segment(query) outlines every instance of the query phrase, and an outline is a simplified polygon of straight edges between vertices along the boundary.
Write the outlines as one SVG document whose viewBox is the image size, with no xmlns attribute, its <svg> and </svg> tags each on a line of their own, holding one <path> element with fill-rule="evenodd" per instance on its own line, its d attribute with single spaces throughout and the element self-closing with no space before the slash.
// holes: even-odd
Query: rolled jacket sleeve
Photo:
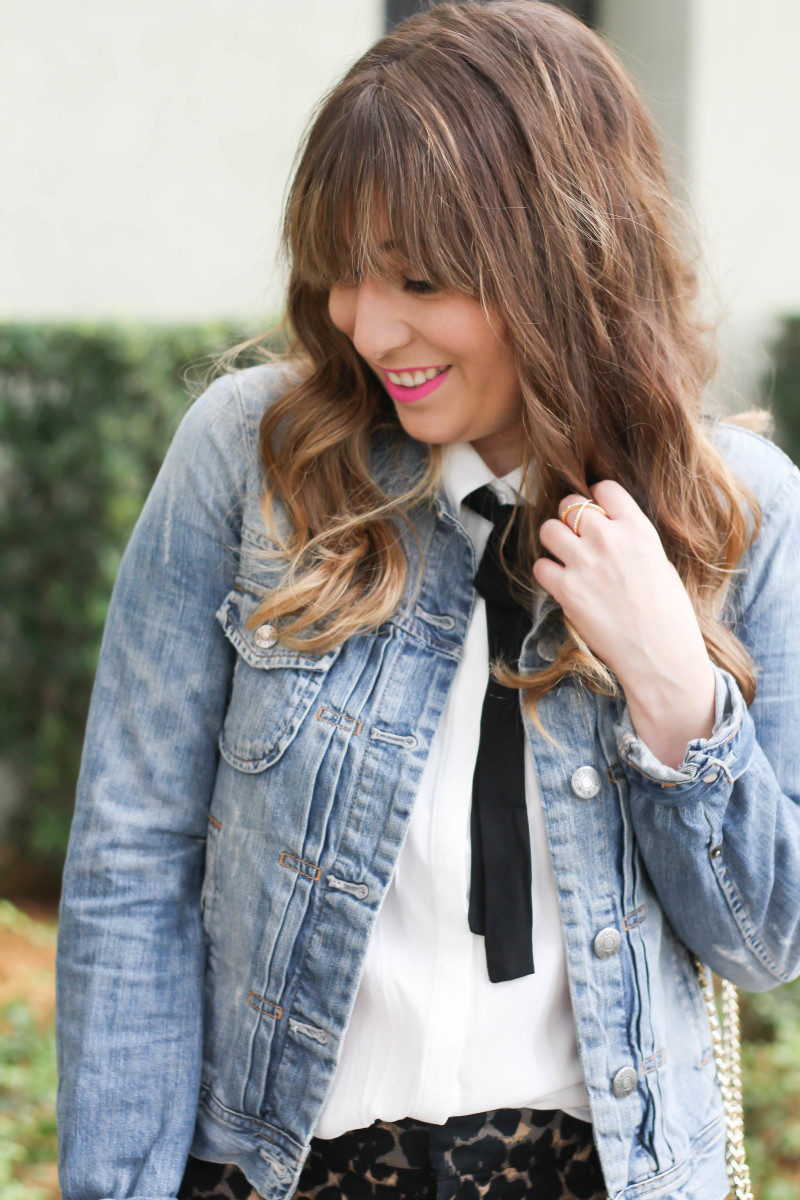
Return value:
<svg viewBox="0 0 800 1200">
<path fill-rule="evenodd" d="M 749 709 L 733 675 L 715 663 L 715 721 L 710 737 L 689 740 L 683 762 L 677 769 L 662 764 L 636 734 L 626 702 L 614 727 L 617 751 L 629 785 L 629 803 L 638 846 L 666 914 L 686 945 L 721 975 L 750 991 L 766 990 L 800 975 L 800 632 L 800 470 L 793 464 L 763 516 L 758 536 L 743 558 L 744 570 L 736 592 L 733 629 L 754 658 L 758 691 Z"/>
<path fill-rule="evenodd" d="M 715 715 L 713 728 L 709 737 L 689 740 L 682 764 L 677 768 L 670 767 L 659 761 L 642 739 L 637 735 L 626 702 L 619 722 L 614 726 L 618 753 L 629 769 L 640 773 L 643 778 L 663 788 L 676 789 L 673 796 L 684 798 L 688 789 L 715 782 L 721 773 L 731 785 L 749 767 L 755 735 L 753 723 L 745 721 L 746 705 L 734 676 L 724 668 L 712 663 L 715 680 Z"/>
<path fill-rule="evenodd" d="M 220 377 L 184 414 L 125 550 L 111 596 L 90 703 L 62 889 L 57 955 L 57 1049 L 59 1078 L 57 1108 L 61 1187 L 64 1200 L 97 1200 L 104 1197 L 174 1198 L 182 1176 L 195 1123 L 200 1076 L 204 948 L 199 905 L 208 807 L 217 768 L 217 744 L 233 667 L 233 652 L 214 616 L 236 573 L 245 422 L 234 377 Z"/>
</svg>

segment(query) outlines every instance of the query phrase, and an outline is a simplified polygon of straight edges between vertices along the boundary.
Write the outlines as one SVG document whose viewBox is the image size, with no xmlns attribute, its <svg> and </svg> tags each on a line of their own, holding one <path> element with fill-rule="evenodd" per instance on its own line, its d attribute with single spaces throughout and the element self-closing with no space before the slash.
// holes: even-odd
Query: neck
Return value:
<svg viewBox="0 0 800 1200">
<path fill-rule="evenodd" d="M 518 425 L 492 434 L 486 437 L 473 440 L 471 444 L 495 476 L 502 477 L 522 464 L 521 441 L 522 434 Z"/>
<path fill-rule="evenodd" d="M 495 476 L 502 477 L 521 465 L 522 461 L 519 450 L 512 447 L 503 452 L 493 449 L 483 450 L 477 442 L 473 442 L 472 445 Z"/>
</svg>

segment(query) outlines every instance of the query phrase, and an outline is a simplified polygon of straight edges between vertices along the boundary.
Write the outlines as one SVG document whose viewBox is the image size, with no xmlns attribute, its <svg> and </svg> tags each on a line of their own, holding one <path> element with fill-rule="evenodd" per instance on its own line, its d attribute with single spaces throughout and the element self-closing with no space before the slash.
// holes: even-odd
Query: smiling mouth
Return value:
<svg viewBox="0 0 800 1200">
<path fill-rule="evenodd" d="M 386 380 L 398 387 L 416 388 L 443 373 L 448 369 L 448 365 L 437 367 L 424 367 L 410 368 L 393 371 L 383 369 Z"/>
<path fill-rule="evenodd" d="M 419 369 L 413 373 L 383 371 L 385 386 L 391 397 L 399 403 L 413 403 L 424 398 L 434 391 L 441 387 L 451 368 L 449 365 L 442 368 L 434 367 L 430 368 L 426 371 Z M 405 378 L 410 379 L 410 383 L 400 382 Z"/>
</svg>

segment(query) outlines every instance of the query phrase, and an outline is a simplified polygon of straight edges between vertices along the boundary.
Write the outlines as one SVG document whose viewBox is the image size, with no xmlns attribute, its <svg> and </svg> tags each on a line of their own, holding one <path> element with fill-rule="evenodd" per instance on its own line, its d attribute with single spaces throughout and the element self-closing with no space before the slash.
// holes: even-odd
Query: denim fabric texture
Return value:
<svg viewBox="0 0 800 1200">
<path fill-rule="evenodd" d="M 244 627 L 247 616 L 284 568 L 258 555 L 267 543 L 259 506 L 263 482 L 257 452 L 259 417 L 288 384 L 284 369 L 269 364 L 219 378 L 185 413 L 125 551 L 111 597 L 88 718 L 62 894 L 57 960 L 58 1120 L 63 1200 L 174 1200 L 189 1156 L 237 1165 L 265 1200 L 287 1200 L 297 1186 L 352 1008 L 371 928 L 401 848 L 425 759 L 456 668 L 474 596 L 475 553 L 444 495 L 414 512 L 423 554 L 402 522 L 397 524 L 411 568 L 398 612 L 377 629 L 317 655 L 287 649 Z M 541 703 L 541 719 L 563 748 L 553 746 L 525 721 L 537 769 L 562 917 L 576 1030 L 605 1184 L 612 1200 L 721 1200 L 727 1194 L 723 1118 L 707 1017 L 689 951 L 746 990 L 767 990 L 800 973 L 800 470 L 769 440 L 716 419 L 711 433 L 732 469 L 754 489 L 765 511 L 761 532 L 740 565 L 722 618 L 746 644 L 760 668 L 757 698 L 748 709 L 731 673 L 716 666 L 716 720 L 710 738 L 691 740 L 678 770 L 660 763 L 636 735 L 626 705 L 566 680 Z M 560 607 L 543 593 L 522 647 L 521 666 L 533 670 L 552 660 L 563 625 Z M 376 441 L 371 466 L 388 491 L 422 469 L 425 447 L 407 438 L 400 459 Z"/>
</svg>

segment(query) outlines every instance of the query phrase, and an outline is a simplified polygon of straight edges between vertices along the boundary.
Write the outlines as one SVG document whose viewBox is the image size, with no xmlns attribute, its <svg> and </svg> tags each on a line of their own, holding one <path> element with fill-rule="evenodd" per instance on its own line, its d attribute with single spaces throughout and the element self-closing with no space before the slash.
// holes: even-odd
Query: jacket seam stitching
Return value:
<svg viewBox="0 0 800 1200">
<path fill-rule="evenodd" d="M 790 982 L 788 978 L 780 969 L 758 937 L 750 920 L 749 915 L 736 885 L 729 875 L 723 863 L 719 863 L 718 867 L 712 867 L 712 873 L 725 899 L 728 908 L 748 950 L 755 959 L 780 983 Z"/>
<path fill-rule="evenodd" d="M 690 1144 L 690 1151 L 680 1164 L 675 1165 L 639 1183 L 629 1184 L 618 1193 L 618 1197 L 628 1197 L 632 1200 L 636 1200 L 656 1190 L 661 1191 L 665 1184 L 670 1184 L 672 1176 L 683 1178 L 687 1177 L 693 1160 L 696 1156 L 699 1145 L 715 1127 L 719 1126 L 724 1121 L 721 1114 L 705 1125 Z"/>
</svg>

